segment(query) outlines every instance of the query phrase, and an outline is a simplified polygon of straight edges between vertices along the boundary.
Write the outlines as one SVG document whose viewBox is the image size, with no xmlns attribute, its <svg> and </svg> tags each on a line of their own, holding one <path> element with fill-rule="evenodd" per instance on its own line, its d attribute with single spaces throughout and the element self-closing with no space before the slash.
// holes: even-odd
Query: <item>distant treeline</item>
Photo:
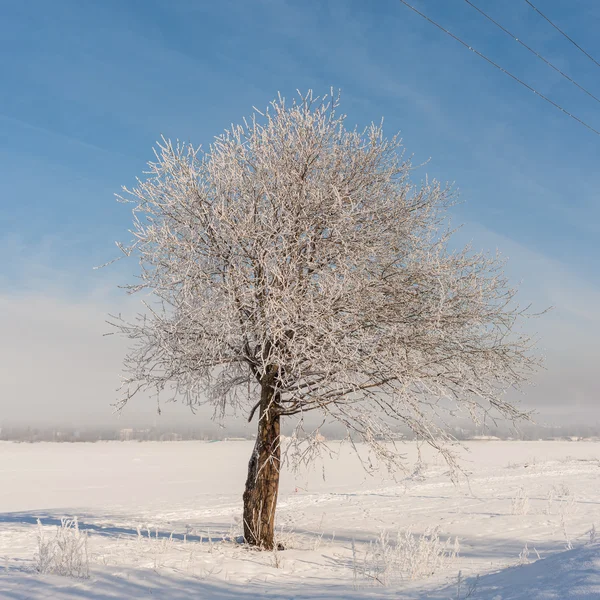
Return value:
<svg viewBox="0 0 600 600">
<path fill-rule="evenodd" d="M 217 439 L 214 434 L 210 435 L 198 430 L 188 430 L 174 431 L 157 428 L 123 429 L 101 428 L 58 428 L 16 427 L 11 426 L 0 428 L 0 441 L 37 442 L 88 442 L 111 441 L 165 441 L 204 440 Z"/>
<path fill-rule="evenodd" d="M 3 426 L 0 430 L 0 441 L 29 442 L 71 442 L 130 441 L 171 441 L 253 439 L 248 433 L 224 429 L 218 432 L 184 427 L 166 428 L 155 427 L 145 428 L 90 428 Z M 510 430 L 491 427 L 485 429 L 477 428 L 455 427 L 450 431 L 457 440 L 484 439 L 496 438 L 504 440 L 537 440 L 566 439 L 570 440 L 585 439 L 595 439 L 600 441 L 600 425 L 579 425 L 547 426 L 529 424 L 518 430 Z M 320 431 L 324 437 L 331 440 L 344 438 L 339 429 L 325 427 Z M 398 431 L 398 438 L 410 440 L 415 438 L 408 432 Z"/>
</svg>

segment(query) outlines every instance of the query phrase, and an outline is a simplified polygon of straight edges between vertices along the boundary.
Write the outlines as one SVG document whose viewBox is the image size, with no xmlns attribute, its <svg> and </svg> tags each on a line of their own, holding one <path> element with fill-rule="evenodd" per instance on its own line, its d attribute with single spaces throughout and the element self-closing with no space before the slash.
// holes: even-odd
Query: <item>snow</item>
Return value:
<svg viewBox="0 0 600 600">
<path fill-rule="evenodd" d="M 468 442 L 461 461 L 469 475 L 454 486 L 441 459 L 428 449 L 422 449 L 422 464 L 416 463 L 418 453 L 414 442 L 404 445 L 410 469 L 393 477 L 383 471 L 369 477 L 348 446 L 330 442 L 331 453 L 306 471 L 282 473 L 277 530 L 287 549 L 276 553 L 260 553 L 235 542 L 240 533 L 241 496 L 252 442 L 115 442 L 88 444 L 32 444 L 0 443 L 0 599 L 23 600 L 86 598 L 96 600 L 140 598 L 242 600 L 263 596 L 276 599 L 340 598 L 451 599 L 470 597 L 490 600 L 600 598 L 600 546 L 590 531 L 594 523 L 600 527 L 600 442 L 529 442 L 483 440 Z M 409 580 L 395 572 L 385 587 L 362 576 L 358 565 L 383 530 L 392 537 L 408 529 L 417 536 L 437 526 L 441 539 L 459 537 L 460 556 L 446 561 L 432 576 Z M 81 528 L 89 531 L 90 579 L 78 579 L 33 572 L 38 517 L 49 535 L 64 516 L 78 516 Z M 463 579 L 458 591 L 458 571 Z"/>
</svg>

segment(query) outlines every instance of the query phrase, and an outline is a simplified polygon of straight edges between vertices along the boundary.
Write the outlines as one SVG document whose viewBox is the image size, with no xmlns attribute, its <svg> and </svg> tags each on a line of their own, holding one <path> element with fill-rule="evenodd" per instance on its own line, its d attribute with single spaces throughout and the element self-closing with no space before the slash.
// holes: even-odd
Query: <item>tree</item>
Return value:
<svg viewBox="0 0 600 600">
<path fill-rule="evenodd" d="M 447 215 L 454 193 L 436 182 L 411 183 L 411 162 L 404 159 L 399 137 L 384 138 L 382 126 L 372 125 L 363 131 L 346 129 L 334 95 L 319 99 L 310 93 L 288 106 L 281 97 L 263 112 L 218 136 L 206 154 L 190 145 L 161 140 L 146 178 L 119 199 L 134 203 L 134 241 L 124 251 L 139 256 L 141 281 L 129 291 L 150 290 L 156 299 L 134 322 L 118 320 L 114 323 L 134 344 L 126 358 L 123 403 L 140 390 L 168 391 L 193 406 L 209 402 L 217 412 L 231 407 L 248 411 L 248 421 L 257 420 L 257 435 L 243 497 L 244 536 L 247 543 L 272 549 L 281 457 L 280 420 L 293 418 L 297 438 L 311 434 L 303 429 L 304 415 L 312 410 L 344 425 L 353 440 L 362 440 L 383 460 L 395 464 L 399 456 L 389 442 L 398 424 L 404 426 L 451 458 L 445 422 L 447 411 L 462 410 L 476 420 L 484 413 L 516 420 L 524 415 L 503 394 L 508 388 L 518 387 L 536 367 L 529 337 L 515 332 L 522 312 L 513 302 L 515 291 L 507 284 L 502 261 L 470 250 L 450 251 Z"/>
</svg>

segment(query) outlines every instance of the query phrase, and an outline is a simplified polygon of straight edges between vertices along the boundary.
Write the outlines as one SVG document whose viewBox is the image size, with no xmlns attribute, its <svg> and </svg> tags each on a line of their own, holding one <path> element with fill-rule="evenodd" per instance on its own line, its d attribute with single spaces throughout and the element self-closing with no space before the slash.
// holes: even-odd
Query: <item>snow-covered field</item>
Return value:
<svg viewBox="0 0 600 600">
<path fill-rule="evenodd" d="M 462 464 L 471 475 L 455 487 L 441 458 L 424 449 L 422 465 L 392 478 L 385 473 L 368 477 L 348 446 L 330 445 L 335 454 L 320 461 L 309 471 L 283 473 L 278 512 L 278 532 L 286 550 L 273 553 L 258 552 L 239 544 L 242 489 L 252 442 L 103 443 L 89 444 L 0 444 L 0 598 L 14 600 L 91 598 L 99 600 L 134 598 L 244 600 L 260 597 L 294 599 L 354 598 L 435 599 L 600 599 L 600 513 L 600 444 L 589 442 L 517 442 L 469 441 Z M 63 516 L 78 517 L 81 530 L 88 531 L 89 579 L 35 573 L 34 557 L 39 550 L 37 518 L 42 519 L 44 539 L 51 540 Z M 408 461 L 414 467 L 417 455 L 415 444 L 405 444 Z"/>
</svg>

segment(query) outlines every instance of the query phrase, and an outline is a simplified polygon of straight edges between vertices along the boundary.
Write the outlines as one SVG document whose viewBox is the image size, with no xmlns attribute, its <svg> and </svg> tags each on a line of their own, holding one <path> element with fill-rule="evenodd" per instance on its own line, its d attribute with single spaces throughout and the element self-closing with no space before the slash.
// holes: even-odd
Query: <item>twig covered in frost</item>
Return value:
<svg viewBox="0 0 600 600">
<path fill-rule="evenodd" d="M 524 565 L 529 563 L 529 556 L 530 552 L 528 547 L 528 543 L 526 542 L 524 547 L 519 554 L 519 563 L 520 565 Z"/>
<path fill-rule="evenodd" d="M 459 571 L 457 578 L 457 591 L 456 600 L 466 600 L 474 596 L 478 586 L 479 582 L 479 574 L 471 581 L 467 585 L 463 595 L 463 585 L 465 581 L 462 575 L 462 571 Z"/>
<path fill-rule="evenodd" d="M 589 544 L 595 544 L 598 538 L 597 535 L 597 531 L 594 523 L 592 526 L 588 532 L 586 532 L 589 537 Z"/>
</svg>

